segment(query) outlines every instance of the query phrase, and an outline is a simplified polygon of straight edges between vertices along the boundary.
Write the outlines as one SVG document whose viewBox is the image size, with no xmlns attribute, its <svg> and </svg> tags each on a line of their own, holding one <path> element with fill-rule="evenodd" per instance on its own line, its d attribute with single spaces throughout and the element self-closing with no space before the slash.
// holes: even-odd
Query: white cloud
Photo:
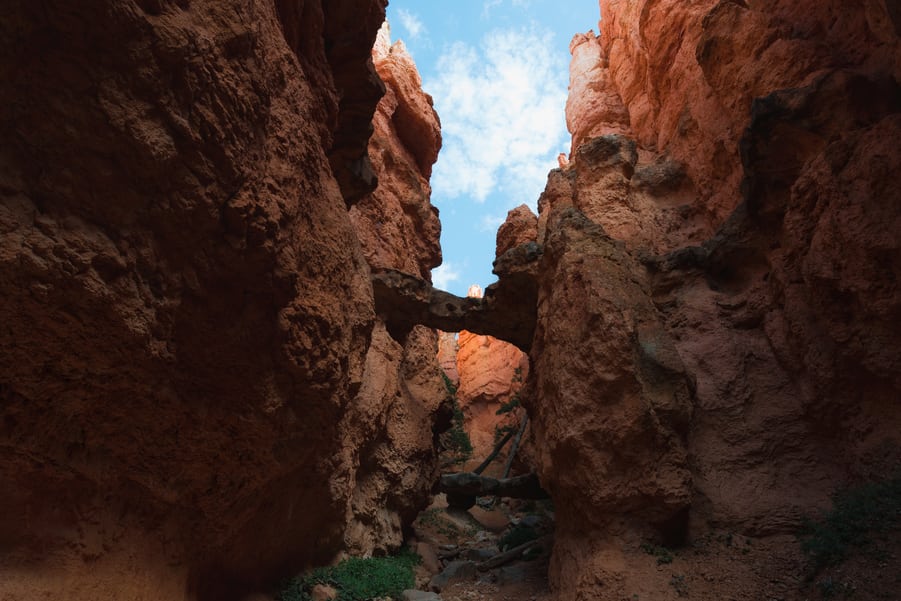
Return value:
<svg viewBox="0 0 901 601">
<path fill-rule="evenodd" d="M 460 272 L 448 262 L 445 262 L 438 267 L 431 270 L 433 286 L 443 290 L 447 290 L 449 284 L 460 279 Z"/>
<path fill-rule="evenodd" d="M 413 13 L 402 8 L 397 11 L 397 13 L 402 26 L 406 29 L 411 39 L 418 39 L 425 31 L 425 27 L 422 21 Z"/>
<path fill-rule="evenodd" d="M 496 232 L 500 225 L 504 223 L 506 218 L 504 215 L 484 214 L 479 221 L 479 227 L 480 231 L 489 232 Z"/>
<path fill-rule="evenodd" d="M 561 53 L 553 51 L 551 35 L 530 29 L 524 30 L 497 30 L 486 35 L 478 49 L 460 42 L 449 47 L 438 63 L 436 80 L 426 82 L 425 88 L 433 95 L 441 121 L 444 143 L 432 180 L 434 194 L 451 198 L 468 195 L 480 202 L 496 191 L 503 191 L 517 204 L 534 200 L 543 189 L 548 171 L 557 166 L 556 155 L 568 142 L 564 119 L 568 70 Z"/>
<path fill-rule="evenodd" d="M 481 17 L 484 21 L 490 18 L 490 14 L 492 9 L 502 4 L 503 0 L 486 0 L 484 3 Z"/>
</svg>

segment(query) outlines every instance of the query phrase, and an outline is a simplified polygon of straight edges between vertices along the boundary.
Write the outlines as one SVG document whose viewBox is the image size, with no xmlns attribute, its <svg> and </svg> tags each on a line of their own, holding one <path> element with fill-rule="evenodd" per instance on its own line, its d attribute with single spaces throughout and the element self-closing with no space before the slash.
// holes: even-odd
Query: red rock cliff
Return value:
<svg viewBox="0 0 901 601">
<path fill-rule="evenodd" d="M 513 345 L 491 336 L 477 334 L 464 330 L 458 333 L 458 349 L 456 355 L 456 372 L 459 378 L 456 396 L 465 418 L 465 429 L 471 440 L 473 449 L 472 459 L 475 463 L 472 468 L 481 463 L 492 451 L 498 441 L 498 430 L 503 427 L 516 427 L 515 413 L 508 412 L 498 415 L 498 411 L 504 403 L 509 403 L 517 396 L 528 373 L 528 356 Z M 483 291 L 479 285 L 471 285 L 468 292 L 468 298 L 482 299 Z M 506 454 L 506 448 L 493 467 L 501 464 Z"/>
<path fill-rule="evenodd" d="M 0 160 L 0 395 L 3 419 L 0 435 L 0 545 L 0 596 L 7 598 L 229 599 L 313 562 L 324 562 L 345 547 L 364 552 L 394 544 L 432 477 L 431 416 L 439 386 L 434 369 L 434 334 L 417 329 L 402 346 L 388 337 L 374 314 L 367 258 L 392 252 L 375 247 L 346 207 L 358 201 L 361 213 L 377 195 L 375 170 L 392 182 L 388 163 L 416 164 L 421 191 L 409 213 L 425 250 L 414 253 L 422 269 L 437 263 L 437 223 L 423 183 L 438 147 L 434 137 L 424 146 L 396 146 L 372 152 L 373 112 L 386 90 L 371 64 L 370 51 L 384 15 L 385 1 L 229 2 L 197 0 L 94 1 L 78 5 L 16 1 L 0 17 L 3 71 Z M 376 144 L 437 122 L 416 97 L 412 73 L 379 68 L 396 76 L 376 117 Z M 378 127 L 388 116 L 400 127 Z M 379 374 L 380 361 L 395 369 Z"/>
<path fill-rule="evenodd" d="M 432 432 L 436 414 L 447 394 L 437 360 L 438 332 L 418 325 L 401 341 L 393 339 L 381 319 L 377 319 L 368 353 L 360 392 L 350 405 L 344 419 L 345 439 L 365 442 L 354 449 L 356 470 L 349 524 L 345 538 L 349 550 L 360 555 L 395 550 L 403 543 L 402 525 L 411 523 L 430 500 L 430 491 L 439 474 Z M 430 97 L 423 92 L 416 67 L 401 41 L 390 44 L 388 23 L 382 26 L 372 52 L 374 65 L 387 90 L 377 106 L 368 151 L 379 185 L 351 208 L 350 215 L 369 266 L 374 270 L 397 269 L 430 280 L 430 270 L 441 263 L 440 228 L 437 209 L 430 204 L 429 177 L 441 144 L 440 125 Z"/>
<path fill-rule="evenodd" d="M 575 37 L 567 120 L 574 138 L 569 165 L 551 173 L 540 202 L 538 323 L 533 343 L 530 406 L 543 483 L 553 495 L 559 522 L 550 578 L 564 598 L 622 599 L 639 590 L 674 599 L 677 592 L 637 547 L 642 540 L 674 544 L 718 528 L 764 538 L 794 531 L 803 515 L 812 515 L 840 485 L 889 473 L 900 465 L 901 346 L 895 338 L 901 318 L 901 189 L 892 177 L 901 164 L 896 141 L 901 133 L 899 14 L 891 2 L 871 0 L 851 11 L 841 2 L 601 0 L 601 34 Z M 693 598 L 760 598 L 761 591 L 782 592 L 800 559 L 790 553 L 778 562 L 756 566 L 747 584 L 717 589 L 698 578 Z"/>
</svg>

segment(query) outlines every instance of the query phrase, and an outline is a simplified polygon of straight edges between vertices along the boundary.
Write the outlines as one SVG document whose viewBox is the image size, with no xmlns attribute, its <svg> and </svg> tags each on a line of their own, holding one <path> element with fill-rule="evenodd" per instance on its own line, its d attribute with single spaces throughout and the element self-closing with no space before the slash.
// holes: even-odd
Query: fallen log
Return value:
<svg viewBox="0 0 901 601">
<path fill-rule="evenodd" d="M 470 496 L 474 498 L 478 496 L 493 496 L 526 499 L 540 499 L 549 498 L 548 494 L 540 485 L 537 475 L 533 473 L 509 478 L 497 479 L 469 472 L 442 474 L 437 487 L 437 491 L 458 497 Z"/>
<path fill-rule="evenodd" d="M 515 560 L 519 558 L 528 550 L 539 545 L 544 546 L 551 541 L 551 536 L 547 535 L 540 538 L 526 542 L 508 550 L 500 553 L 480 563 L 476 566 L 479 571 L 487 571 Z"/>
</svg>

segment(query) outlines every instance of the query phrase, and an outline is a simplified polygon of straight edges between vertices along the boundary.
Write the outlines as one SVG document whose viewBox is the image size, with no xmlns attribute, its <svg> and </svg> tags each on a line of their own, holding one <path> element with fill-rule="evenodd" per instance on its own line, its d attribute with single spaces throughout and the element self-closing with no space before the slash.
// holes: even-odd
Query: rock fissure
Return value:
<svg viewBox="0 0 901 601">
<path fill-rule="evenodd" d="M 885 522 L 887 540 L 871 539 L 880 563 L 844 549 L 812 576 L 797 537 L 839 489 L 885 479 L 901 468 L 901 343 L 901 185 L 901 45 L 897 7 L 888 0 L 828 1 L 600 0 L 600 29 L 573 37 L 566 122 L 573 141 L 532 209 L 518 206 L 498 229 L 493 285 L 464 299 L 433 287 L 430 270 L 441 264 L 440 223 L 428 183 L 442 144 L 439 117 L 404 44 L 390 41 L 383 0 L 93 1 L 74 11 L 63 3 L 14 0 L 0 17 L 4 85 L 0 91 L 0 482 L 0 597 L 14 601 L 38 598 L 234 601 L 271 598 L 278 580 L 345 555 L 385 555 L 409 543 L 424 558 L 418 581 L 449 599 L 471 598 L 490 577 L 498 589 L 550 599 L 806 599 L 840 590 L 868 599 L 892 597 L 901 554 L 896 522 Z M 440 474 L 449 426 L 472 449 L 455 474 Z M 488 455 L 499 456 L 482 474 L 469 473 Z"/>
</svg>

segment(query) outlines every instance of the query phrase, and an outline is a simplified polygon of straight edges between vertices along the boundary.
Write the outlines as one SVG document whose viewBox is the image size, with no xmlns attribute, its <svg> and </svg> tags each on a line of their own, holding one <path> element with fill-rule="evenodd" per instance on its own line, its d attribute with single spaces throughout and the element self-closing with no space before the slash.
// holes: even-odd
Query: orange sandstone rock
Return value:
<svg viewBox="0 0 901 601">
<path fill-rule="evenodd" d="M 443 372 L 455 387 L 459 385 L 459 374 L 457 370 L 457 354 L 458 348 L 457 337 L 457 333 L 451 332 L 439 332 L 437 360 Z"/>
<path fill-rule="evenodd" d="M 719 225 L 737 207 L 741 177 L 738 143 L 748 122 L 751 101 L 780 89 L 810 83 L 810 77 L 823 70 L 853 66 L 869 73 L 886 73 L 899 78 L 901 49 L 893 16 L 883 0 L 866 0 L 858 11 L 849 12 L 840 0 L 819 3 L 782 0 L 761 5 L 723 0 L 684 2 L 677 0 L 601 0 L 601 70 L 607 73 L 590 79 L 614 88 L 606 93 L 620 97 L 628 111 L 630 129 L 642 147 L 661 153 L 669 153 L 685 163 L 689 178 L 697 184 L 702 205 L 714 225 Z M 590 84 L 572 83 L 573 87 Z"/>
<path fill-rule="evenodd" d="M 566 105 L 567 128 L 572 134 L 571 157 L 577 148 L 590 139 L 605 134 L 631 134 L 629 114 L 618 92 L 612 82 L 606 59 L 602 51 L 600 38 L 596 37 L 592 30 L 585 34 L 576 34 L 570 44 L 571 61 L 570 66 L 570 87 Z"/>
<path fill-rule="evenodd" d="M 373 123 L 374 129 L 368 151 L 378 182 L 376 189 L 353 206 L 350 213 L 358 233 L 367 260 L 374 269 L 388 267 L 431 280 L 431 269 L 441 264 L 440 227 L 437 209 L 430 204 L 431 189 L 428 180 L 441 145 L 440 124 L 430 96 L 422 91 L 420 75 L 401 41 L 391 44 L 387 22 L 380 32 L 373 50 L 373 62 L 386 87 L 386 93 L 379 103 Z"/>
<path fill-rule="evenodd" d="M 528 372 L 528 356 L 515 346 L 491 336 L 476 334 L 463 330 L 457 336 L 456 371 L 460 379 L 456 396 L 465 417 L 465 427 L 473 446 L 473 461 L 478 464 L 491 453 L 497 441 L 497 428 L 512 425 L 510 412 L 496 415 L 502 404 L 512 401 L 522 387 Z M 482 298 L 482 289 L 477 284 L 469 287 L 468 296 L 474 298 Z M 524 205 L 525 213 L 532 215 Z"/>
<path fill-rule="evenodd" d="M 901 309 L 901 291 L 891 283 L 901 279 L 901 189 L 890 176 L 899 168 L 899 18 L 891 3 L 871 0 L 850 14 L 840 2 L 642 1 L 602 0 L 600 48 L 591 34 L 574 39 L 571 93 L 567 111 L 574 142 L 570 165 L 552 172 L 539 203 L 538 242 L 542 245 L 537 326 L 531 352 L 533 370 L 527 390 L 542 484 L 553 494 L 559 524 L 549 576 L 563 598 L 627 599 L 638 586 L 670 591 L 671 587 L 644 566 L 640 541 L 700 540 L 710 526 L 764 538 L 795 532 L 802 516 L 815 514 L 841 485 L 893 472 L 901 462 L 901 415 L 895 401 L 901 391 L 901 347 L 894 338 Z M 757 566 L 732 596 L 767 586 L 767 566 Z M 778 570 L 802 570 L 800 556 L 788 552 Z M 625 129 L 615 101 L 620 99 L 629 119 Z"/>
<path fill-rule="evenodd" d="M 509 211 L 504 222 L 498 229 L 496 241 L 496 256 L 499 257 L 509 250 L 519 245 L 537 241 L 537 218 L 528 206 L 524 204 Z"/>
<path fill-rule="evenodd" d="M 510 415 L 495 415 L 502 404 L 511 401 L 519 391 L 528 374 L 528 356 L 513 345 L 492 337 L 461 331 L 458 338 L 457 369 L 460 383 L 457 392 L 457 398 L 466 418 L 465 427 L 473 444 L 473 460 L 481 461 L 491 452 L 496 442 L 496 428 L 511 424 Z"/>
<path fill-rule="evenodd" d="M 345 440 L 359 442 L 343 449 L 354 468 L 347 528 L 344 535 L 347 550 L 356 555 L 384 554 L 398 549 L 404 543 L 403 526 L 411 523 L 431 499 L 431 489 L 438 476 L 437 457 L 433 437 L 434 416 L 446 398 L 446 389 L 439 375 L 436 360 L 437 336 L 434 330 L 417 325 L 402 345 L 389 336 L 382 323 L 378 322 L 373 332 L 361 389 L 342 421 Z"/>
<path fill-rule="evenodd" d="M 432 485 L 437 478 L 437 458 L 433 444 L 433 425 L 437 411 L 446 398 L 446 389 L 439 372 L 437 332 L 417 326 L 401 341 L 393 340 L 378 319 L 366 358 L 362 387 L 342 419 L 346 437 L 364 444 L 348 445 L 349 460 L 354 467 L 353 493 L 345 536 L 346 549 L 357 555 L 384 554 L 397 549 L 403 543 L 403 528 L 427 505 Z M 430 280 L 430 269 L 441 263 L 439 212 L 430 203 L 429 175 L 441 143 L 438 119 L 429 96 L 422 91 L 420 77 L 402 42 L 390 45 L 388 24 L 383 24 L 372 51 L 373 62 L 387 89 L 378 105 L 373 123 L 374 131 L 368 150 L 379 185 L 351 208 L 350 215 L 370 267 L 395 269 Z"/>
</svg>

